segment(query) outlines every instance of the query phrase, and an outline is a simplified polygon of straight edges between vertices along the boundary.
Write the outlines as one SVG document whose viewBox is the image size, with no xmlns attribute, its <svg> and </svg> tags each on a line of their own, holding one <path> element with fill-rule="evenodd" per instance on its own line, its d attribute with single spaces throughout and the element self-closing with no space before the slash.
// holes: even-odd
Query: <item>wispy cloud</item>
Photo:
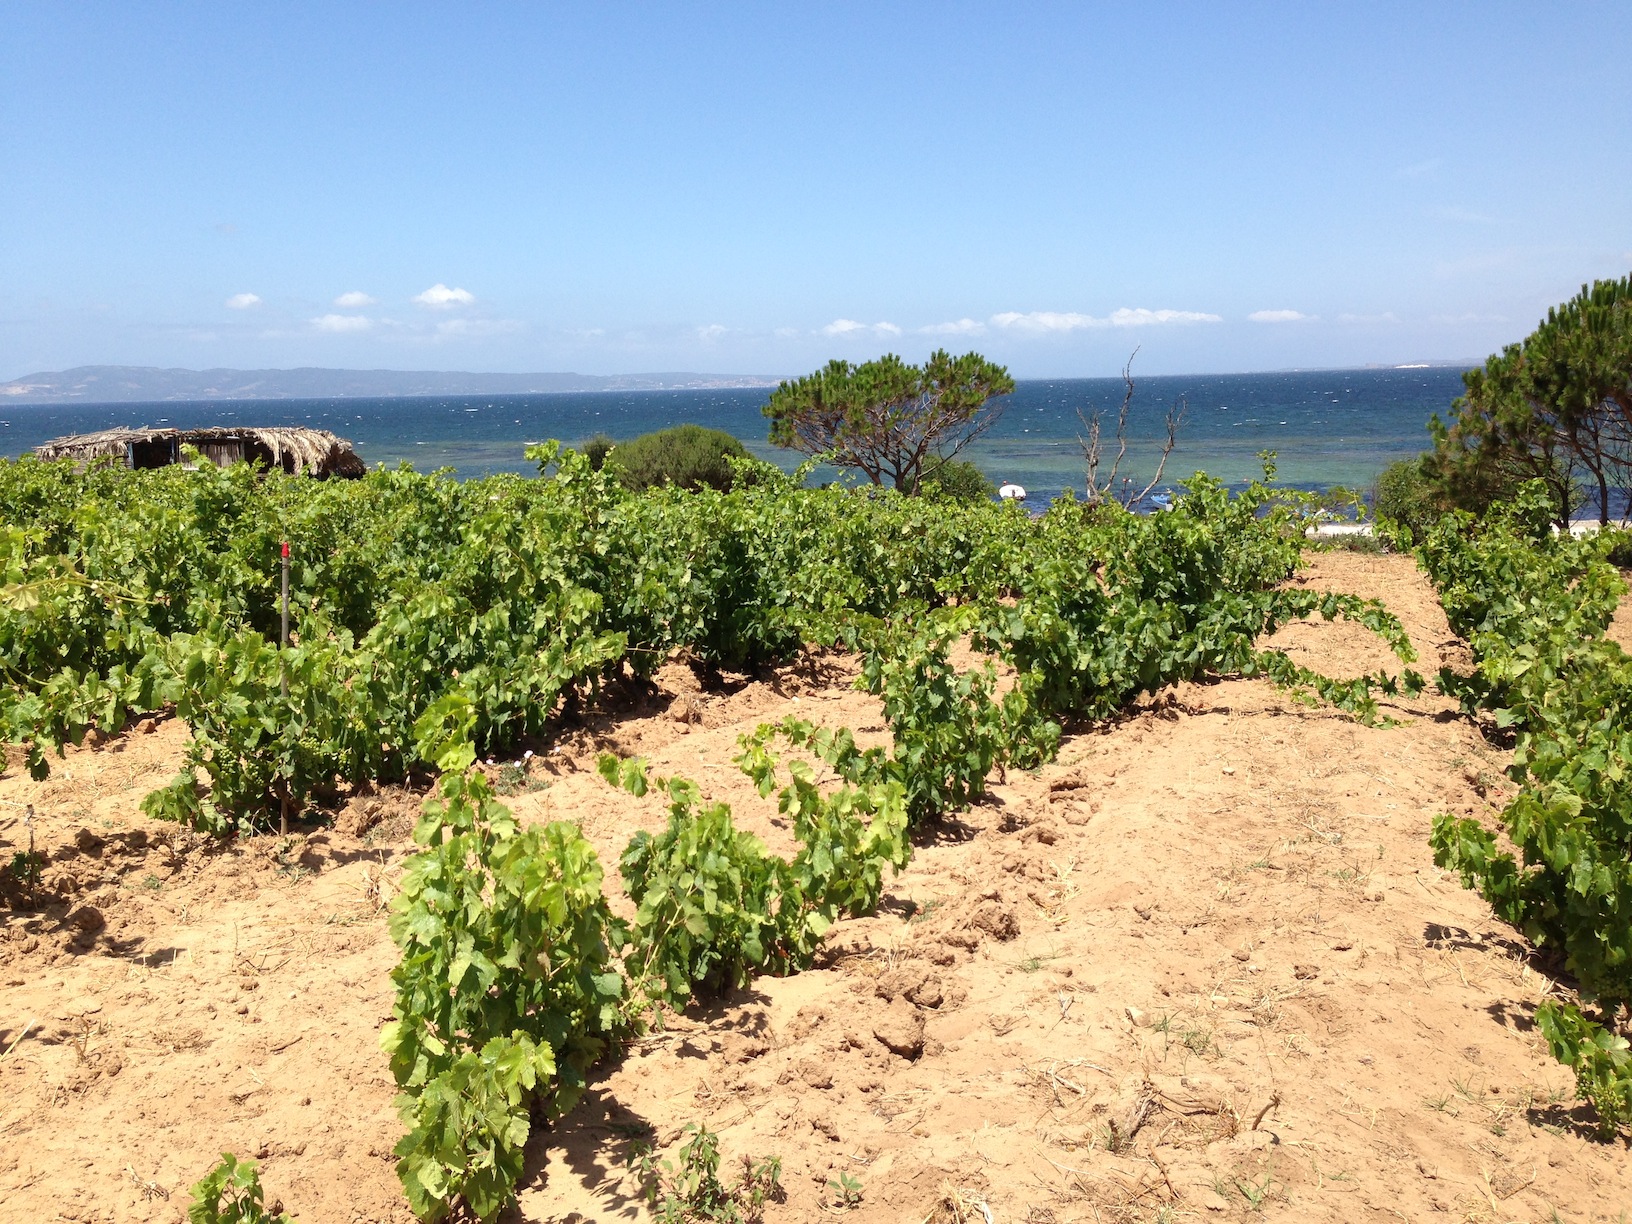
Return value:
<svg viewBox="0 0 1632 1224">
<path fill-rule="evenodd" d="M 451 288 L 440 282 L 412 298 L 414 302 L 432 308 L 445 309 L 457 306 L 470 306 L 476 301 L 474 295 L 462 288 Z"/>
<path fill-rule="evenodd" d="M 358 309 L 376 304 L 377 299 L 361 291 L 352 291 L 341 294 L 334 299 L 333 306 L 348 309 Z"/>
<path fill-rule="evenodd" d="M 1338 316 L 1337 321 L 1344 324 L 1396 324 L 1400 322 L 1398 317 L 1392 310 L 1379 313 L 1369 314 L 1343 313 Z"/>
<path fill-rule="evenodd" d="M 1248 320 L 1257 323 L 1287 323 L 1312 321 L 1317 317 L 1290 309 L 1267 309 L 1253 312 L 1247 316 Z"/>
<path fill-rule="evenodd" d="M 1442 158 L 1434 157 L 1409 165 L 1401 167 L 1396 172 L 1399 177 L 1406 178 L 1421 178 L 1433 175 L 1442 166 Z"/>
<path fill-rule="evenodd" d="M 696 333 L 699 339 L 706 341 L 714 340 L 728 333 L 729 329 L 725 326 L 717 323 L 698 327 Z"/>
<path fill-rule="evenodd" d="M 227 308 L 235 310 L 246 310 L 260 305 L 262 300 L 259 296 L 253 293 L 244 292 L 233 295 L 226 299 L 225 304 Z"/>
<path fill-rule="evenodd" d="M 1100 317 L 1074 312 L 1004 312 L 992 316 L 991 323 L 997 327 L 1039 334 L 1064 333 L 1085 329 L 1137 327 L 1176 324 L 1219 323 L 1223 321 L 1221 316 L 1209 313 L 1166 309 L 1120 308 L 1108 316 Z"/>
<path fill-rule="evenodd" d="M 1087 314 L 1038 311 L 1023 313 L 1010 311 L 993 315 L 991 321 L 994 325 L 1002 328 L 1035 332 L 1066 332 L 1087 328 L 1109 326 L 1108 320 L 1096 318 Z"/>
<path fill-rule="evenodd" d="M 513 333 L 521 330 L 523 325 L 516 320 L 468 319 L 451 319 L 440 322 L 436 325 L 436 334 L 439 338 L 480 337 Z"/>
<path fill-rule="evenodd" d="M 920 334 L 933 335 L 967 335 L 983 333 L 986 329 L 985 324 L 966 317 L 958 320 L 928 325 L 918 329 Z"/>
<path fill-rule="evenodd" d="M 1456 326 L 1472 324 L 1501 324 L 1510 322 L 1505 316 L 1486 313 L 1465 312 L 1458 314 L 1437 314 L 1429 317 L 1428 322 L 1433 325 L 1448 326 Z"/>
<path fill-rule="evenodd" d="M 860 332 L 870 331 L 879 335 L 899 336 L 902 330 L 898 325 L 885 321 L 874 324 L 867 324 L 855 320 L 839 318 L 820 329 L 820 334 L 832 337 L 850 335 Z"/>
<path fill-rule="evenodd" d="M 310 320 L 311 324 L 316 330 L 334 333 L 355 333 L 369 330 L 373 325 L 372 320 L 364 316 L 335 314 L 331 313 Z"/>
<path fill-rule="evenodd" d="M 1222 316 L 1210 313 L 1164 309 L 1157 310 L 1121 308 L 1111 314 L 1109 318 L 1110 325 L 1119 327 L 1176 324 L 1219 323 L 1223 322 Z"/>
</svg>

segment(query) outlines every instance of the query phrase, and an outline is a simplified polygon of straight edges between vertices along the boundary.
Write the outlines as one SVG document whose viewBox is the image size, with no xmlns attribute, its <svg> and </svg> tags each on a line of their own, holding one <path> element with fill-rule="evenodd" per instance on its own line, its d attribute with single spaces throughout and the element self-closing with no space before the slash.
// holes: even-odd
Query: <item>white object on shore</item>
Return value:
<svg viewBox="0 0 1632 1224">
<path fill-rule="evenodd" d="M 1023 501 L 1027 498 L 1027 491 L 1021 486 L 1012 482 L 1005 482 L 998 490 L 999 499 Z"/>
<path fill-rule="evenodd" d="M 1370 523 L 1324 523 L 1313 525 L 1306 530 L 1306 535 L 1324 538 L 1361 535 L 1369 536 L 1374 534 L 1374 525 Z M 1579 538 L 1595 534 L 1602 528 L 1596 520 L 1575 520 L 1570 523 L 1570 535 Z M 1628 529 L 1632 522 L 1612 523 L 1607 530 Z M 1553 534 L 1559 534 L 1556 526 Z"/>
</svg>

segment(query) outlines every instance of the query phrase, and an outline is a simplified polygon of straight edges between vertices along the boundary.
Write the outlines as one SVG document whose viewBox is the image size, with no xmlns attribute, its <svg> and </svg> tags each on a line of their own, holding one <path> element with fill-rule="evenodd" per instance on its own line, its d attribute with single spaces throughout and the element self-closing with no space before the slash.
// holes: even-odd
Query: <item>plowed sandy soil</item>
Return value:
<svg viewBox="0 0 1632 1224">
<path fill-rule="evenodd" d="M 517 1219 L 644 1219 L 625 1161 L 632 1135 L 671 1145 L 692 1120 L 720 1132 L 726 1157 L 780 1155 L 787 1196 L 768 1220 L 945 1221 L 1365 1220 L 1612 1221 L 1632 1205 L 1632 1164 L 1623 1145 L 1600 1143 L 1530 1020 L 1552 970 L 1432 861 L 1427 831 L 1440 811 L 1492 814 L 1508 792 L 1505 754 L 1435 696 L 1390 707 L 1402 725 L 1369 730 L 1254 681 L 1185 686 L 1110 726 L 1068 737 L 1056 764 L 997 784 L 990 801 L 919 847 L 876 918 L 840 924 L 819 967 L 686 1012 L 607 1067 L 577 1111 L 535 1139 Z M 272 837 L 216 848 L 141 817 L 139 800 L 175 773 L 186 730 L 172 720 L 69 755 L 42 785 L 12 765 L 0 782 L 0 855 L 28 848 L 22 805 L 33 804 L 35 844 L 51 858 L 35 910 L 17 895 L 0 912 L 0 1220 L 171 1221 L 185 1218 L 186 1189 L 225 1149 L 260 1159 L 266 1188 L 305 1222 L 408 1220 L 390 1155 L 400 1131 L 377 1034 L 390 1009 L 391 946 L 381 908 L 404 861 L 417 794 L 354 796 L 333 827 L 304 834 L 283 854 Z M 530 782 L 509 801 L 527 820 L 577 819 L 611 869 L 630 833 L 664 823 L 660 804 L 615 793 L 592 773 L 599 748 L 646 755 L 659 772 L 688 774 L 775 847 L 788 835 L 731 763 L 739 733 L 789 712 L 879 736 L 877 703 L 849 688 L 850 662 L 813 659 L 766 680 L 705 684 L 678 663 L 532 761 Z M 1422 577 L 1401 557 L 1315 556 L 1302 582 L 1382 598 L 1404 621 L 1429 670 L 1461 653 Z M 1336 676 L 1390 665 L 1388 653 L 1360 629 L 1301 623 L 1280 636 L 1302 662 Z M 861 1184 L 860 1204 L 844 1209 L 832 1185 L 843 1174 Z"/>
</svg>

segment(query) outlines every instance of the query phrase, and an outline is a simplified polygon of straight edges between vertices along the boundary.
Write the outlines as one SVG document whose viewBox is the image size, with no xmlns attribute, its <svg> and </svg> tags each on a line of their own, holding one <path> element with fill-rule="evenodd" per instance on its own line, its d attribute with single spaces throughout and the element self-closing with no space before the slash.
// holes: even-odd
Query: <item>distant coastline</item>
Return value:
<svg viewBox="0 0 1632 1224">
<path fill-rule="evenodd" d="M 451 396 L 524 395 L 654 391 L 705 391 L 774 388 L 783 376 L 677 372 L 587 375 L 572 372 L 504 373 L 437 371 L 361 370 L 314 367 L 249 370 L 218 368 L 204 370 L 135 366 L 100 365 L 29 374 L 0 384 L 0 405 L 120 404 L 292 400 L 404 399 Z M 1482 362 L 1433 360 L 1396 364 L 1373 363 L 1351 369 L 1412 371 L 1474 368 Z M 1258 374 L 1314 374 L 1341 370 L 1293 368 L 1284 370 L 1159 376 L 1203 379 Z"/>
<path fill-rule="evenodd" d="M 0 404 L 101 404 L 206 401 L 403 398 L 460 395 L 524 395 L 562 393 L 773 388 L 780 380 L 775 376 L 673 372 L 602 376 L 571 373 L 487 373 L 448 371 L 348 370 L 315 367 L 251 370 L 221 368 L 204 370 L 131 366 L 83 366 L 63 371 L 34 373 L 0 384 Z"/>
</svg>

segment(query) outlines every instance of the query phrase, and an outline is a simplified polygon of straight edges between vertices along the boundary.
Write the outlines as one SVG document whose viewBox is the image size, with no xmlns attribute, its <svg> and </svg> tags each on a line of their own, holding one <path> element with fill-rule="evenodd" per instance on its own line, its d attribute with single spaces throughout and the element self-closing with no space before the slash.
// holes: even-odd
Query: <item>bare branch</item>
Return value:
<svg viewBox="0 0 1632 1224">
<path fill-rule="evenodd" d="M 1103 463 L 1102 414 L 1097 411 L 1087 417 L 1079 408 L 1078 416 L 1088 433 L 1077 437 L 1085 461 L 1087 486 L 1084 498 L 1089 505 L 1097 505 L 1113 498 L 1127 510 L 1144 500 L 1161 482 L 1167 461 L 1176 444 L 1178 434 L 1187 413 L 1187 402 L 1181 395 L 1169 409 L 1166 418 L 1166 437 L 1153 478 L 1140 490 L 1133 492 L 1133 477 L 1121 475 L 1120 469 L 1128 451 L 1128 424 L 1135 387 L 1131 372 L 1131 364 L 1138 351 L 1137 347 L 1123 367 L 1124 394 L 1118 411 L 1116 430 L 1117 449 L 1109 471 L 1102 479 L 1099 471 Z"/>
</svg>

